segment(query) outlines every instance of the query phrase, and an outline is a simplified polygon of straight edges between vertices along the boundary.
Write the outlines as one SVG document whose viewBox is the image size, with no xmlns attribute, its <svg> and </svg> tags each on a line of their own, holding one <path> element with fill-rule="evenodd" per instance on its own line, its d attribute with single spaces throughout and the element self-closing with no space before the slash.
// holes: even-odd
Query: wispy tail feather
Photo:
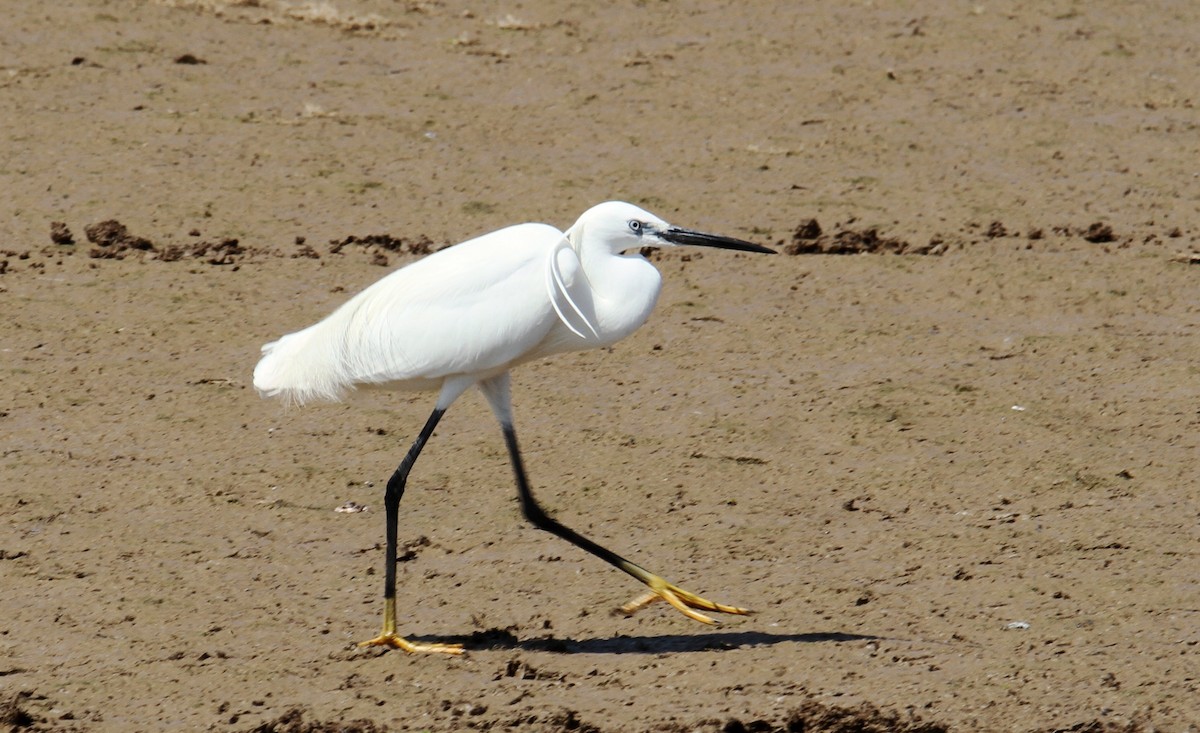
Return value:
<svg viewBox="0 0 1200 733">
<path fill-rule="evenodd" d="M 335 351 L 320 351 L 306 348 L 321 324 L 317 324 L 304 330 L 287 335 L 262 347 L 262 357 L 254 371 L 254 388 L 265 397 L 278 397 L 289 405 L 299 405 L 319 401 L 339 401 L 350 387 L 349 380 L 343 378 L 340 370 L 341 355 Z"/>
</svg>

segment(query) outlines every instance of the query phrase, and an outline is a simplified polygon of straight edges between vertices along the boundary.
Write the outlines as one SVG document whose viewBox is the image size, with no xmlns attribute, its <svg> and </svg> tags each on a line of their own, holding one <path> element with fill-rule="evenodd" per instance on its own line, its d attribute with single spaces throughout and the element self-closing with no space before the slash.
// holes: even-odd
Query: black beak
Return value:
<svg viewBox="0 0 1200 733">
<path fill-rule="evenodd" d="M 667 242 L 678 245 L 705 246 L 747 252 L 770 254 L 775 254 L 775 251 L 765 247 L 738 239 L 675 227 L 671 227 L 663 231 L 658 232 L 658 236 Z"/>
</svg>

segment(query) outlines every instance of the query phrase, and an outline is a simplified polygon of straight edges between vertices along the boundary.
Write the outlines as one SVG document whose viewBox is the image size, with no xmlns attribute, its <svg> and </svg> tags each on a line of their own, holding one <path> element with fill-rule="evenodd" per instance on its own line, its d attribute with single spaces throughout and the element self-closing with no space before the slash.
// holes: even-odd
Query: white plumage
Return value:
<svg viewBox="0 0 1200 733">
<path fill-rule="evenodd" d="M 513 466 L 523 513 L 535 526 L 565 539 L 644 582 L 651 591 L 622 608 L 629 613 L 660 598 L 695 620 L 716 623 L 695 609 L 743 615 L 747 610 L 705 600 L 630 562 L 552 519 L 535 503 L 525 473 L 513 428 L 508 371 L 515 365 L 555 353 L 606 346 L 626 337 L 645 322 L 656 302 L 662 284 L 658 271 L 635 250 L 645 246 L 688 244 L 767 253 L 772 250 L 734 239 L 674 227 L 630 203 L 608 202 L 592 207 L 565 233 L 545 224 L 521 224 L 487 234 L 438 252 L 394 272 L 359 293 L 319 323 L 266 344 L 254 373 L 254 386 L 264 395 L 299 404 L 317 400 L 336 400 L 355 386 L 441 390 L 434 411 L 386 487 L 385 611 L 383 633 L 365 644 L 390 646 L 410 651 L 461 653 L 460 645 L 412 643 L 397 634 L 395 589 L 398 507 L 411 467 L 447 408 L 466 388 L 478 383 L 501 424 Z"/>
<path fill-rule="evenodd" d="M 448 380 L 475 383 L 523 362 L 564 351 L 587 349 L 614 343 L 638 328 L 651 313 L 662 284 L 658 271 L 638 254 L 614 256 L 623 249 L 640 247 L 646 242 L 627 225 L 632 220 L 667 229 L 664 221 L 630 204 L 611 202 L 591 208 L 566 234 L 546 224 L 522 224 L 495 231 L 438 252 L 394 272 L 362 291 L 321 322 L 266 345 L 254 375 L 254 386 L 265 395 L 300 404 L 318 400 L 335 400 L 357 384 L 402 389 L 437 389 Z"/>
</svg>

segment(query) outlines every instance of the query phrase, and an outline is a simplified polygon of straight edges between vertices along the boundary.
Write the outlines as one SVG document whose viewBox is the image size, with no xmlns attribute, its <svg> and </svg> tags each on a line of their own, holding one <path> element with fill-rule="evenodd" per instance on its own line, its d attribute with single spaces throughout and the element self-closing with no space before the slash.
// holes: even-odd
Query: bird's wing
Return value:
<svg viewBox="0 0 1200 733">
<path fill-rule="evenodd" d="M 337 339 L 346 386 L 356 383 L 393 383 L 414 380 L 436 380 L 449 375 L 481 373 L 500 368 L 536 348 L 558 319 L 546 290 L 546 268 L 563 233 L 547 225 L 527 224 L 506 228 L 439 252 L 389 275 L 365 290 L 321 323 L 331 341 Z M 560 272 L 568 289 L 576 282 L 577 271 Z"/>
</svg>

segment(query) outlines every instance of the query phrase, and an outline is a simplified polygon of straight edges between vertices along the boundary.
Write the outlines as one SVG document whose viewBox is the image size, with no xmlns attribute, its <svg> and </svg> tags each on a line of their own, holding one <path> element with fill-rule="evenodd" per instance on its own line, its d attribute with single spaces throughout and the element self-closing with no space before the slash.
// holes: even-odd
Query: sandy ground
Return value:
<svg viewBox="0 0 1200 733">
<path fill-rule="evenodd" d="M 1197 731 L 1200 727 L 1200 265 L 1200 135 L 1195 67 L 1200 10 L 1192 3 L 1038 2 L 666 3 L 192 1 L 23 3 L 0 1 L 0 305 L 0 724 L 19 731 L 650 730 Z M 517 420 L 536 492 L 562 521 L 700 593 L 759 612 L 710 630 L 660 605 L 627 619 L 608 612 L 639 591 L 630 579 L 521 520 L 499 431 L 480 396 L 471 393 L 450 411 L 418 465 L 402 506 L 401 633 L 467 644 L 464 658 L 416 657 L 355 647 L 377 631 L 382 608 L 382 486 L 433 404 L 431 395 L 362 394 L 350 403 L 288 411 L 256 395 L 249 382 L 260 344 L 314 321 L 431 241 L 438 247 L 513 222 L 539 219 L 564 227 L 595 201 L 633 200 L 673 222 L 771 244 L 786 252 L 877 250 L 910 253 L 838 256 L 662 252 L 665 291 L 648 326 L 615 348 L 527 365 L 515 374 Z"/>
</svg>

